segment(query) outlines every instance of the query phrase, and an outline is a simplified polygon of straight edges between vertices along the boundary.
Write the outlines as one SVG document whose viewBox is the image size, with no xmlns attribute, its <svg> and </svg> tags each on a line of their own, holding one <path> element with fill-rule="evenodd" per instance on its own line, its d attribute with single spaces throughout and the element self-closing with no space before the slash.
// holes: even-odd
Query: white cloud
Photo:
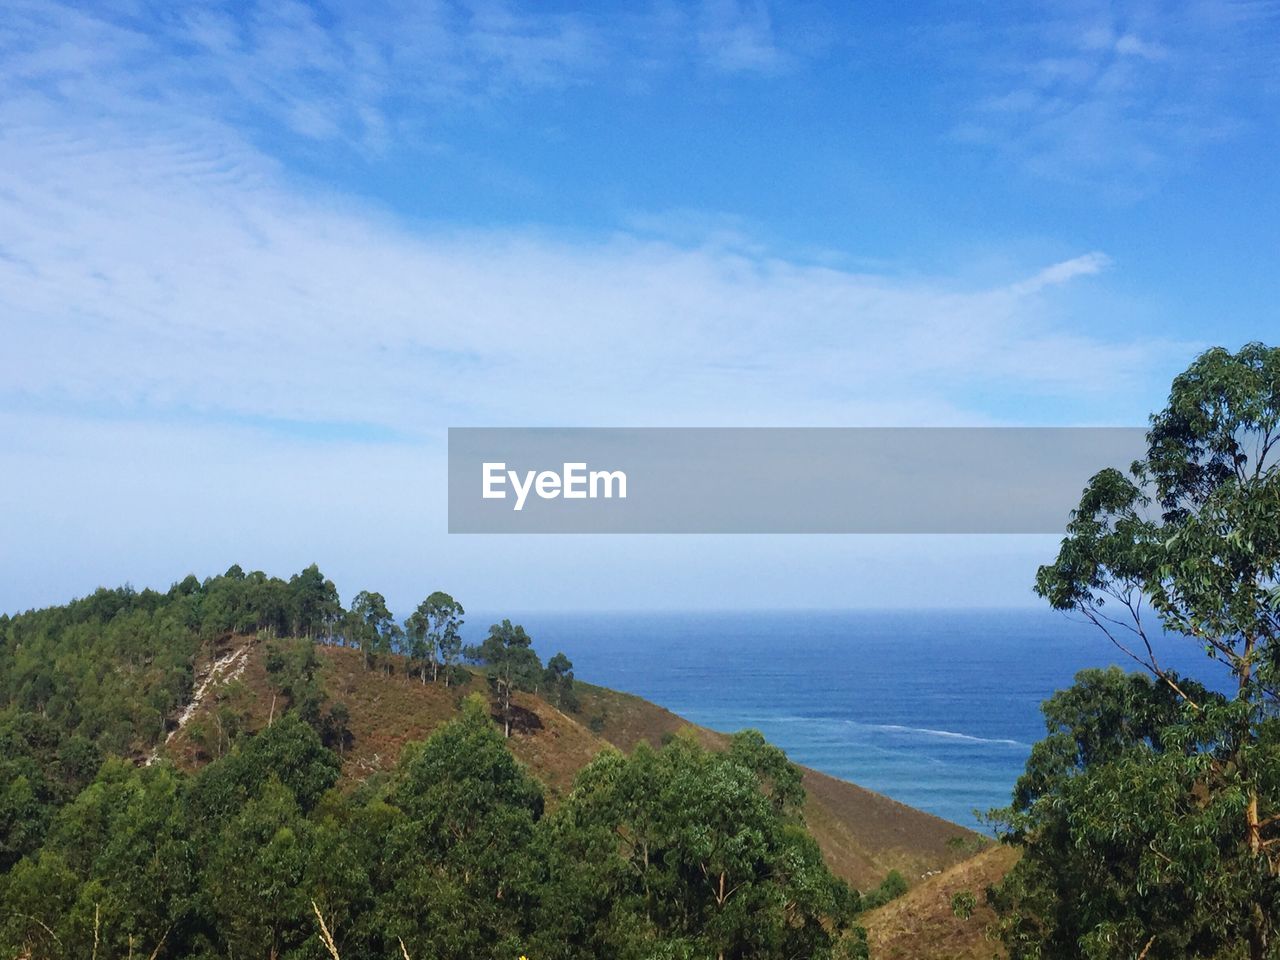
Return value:
<svg viewBox="0 0 1280 960">
<path fill-rule="evenodd" d="M 1048 266 L 1027 279 L 1013 285 L 1013 290 L 1020 295 L 1027 295 L 1039 292 L 1049 287 L 1065 283 L 1079 277 L 1095 275 L 1110 266 L 1110 258 L 1100 252 L 1095 251 Z"/>
<path fill-rule="evenodd" d="M 960 114 L 954 130 L 960 140 L 992 149 L 1035 175 L 1101 187 L 1120 199 L 1141 196 L 1191 159 L 1206 145 L 1247 128 L 1266 103 L 1267 76 L 1274 85 L 1280 10 L 1273 1 L 1201 0 L 1191 3 L 1167 3 L 1156 0 L 1120 5 L 1091 1 L 1073 4 L 976 8 L 968 30 L 948 30 L 947 38 L 966 37 L 962 43 L 948 42 L 956 64 L 953 87 L 973 93 L 974 99 Z"/>
<path fill-rule="evenodd" d="M 176 14 L 169 30 L 200 51 L 188 62 L 162 62 L 152 38 L 64 7 L 19 5 L 16 27 L 0 43 L 16 95 L 0 111 L 0 293 L 7 347 L 0 402 L 33 408 L 139 417 L 194 416 L 364 425 L 386 434 L 420 435 L 459 422 L 670 423 L 955 422 L 987 417 L 1000 403 L 964 404 L 964 393 L 1071 395 L 1136 386 L 1170 347 L 1065 334 L 1058 317 L 1067 283 L 1103 269 L 1106 257 L 1095 252 L 977 288 L 965 277 L 862 273 L 776 256 L 738 224 L 687 212 L 635 218 L 641 232 L 573 239 L 516 229 L 465 232 L 411 230 L 373 209 L 290 185 L 280 165 L 251 144 L 185 73 L 226 76 L 242 99 L 257 100 L 317 137 L 350 122 L 353 108 L 377 113 L 395 56 L 417 65 L 438 57 L 447 85 L 466 88 L 465 62 L 501 61 L 489 74 L 533 85 L 589 55 L 592 43 L 572 20 L 531 20 L 497 5 L 471 10 L 460 27 L 451 8 L 425 7 L 404 42 L 388 46 L 387 23 L 373 20 L 351 35 L 320 28 L 314 8 L 268 5 L 235 22 L 212 6 Z M 764 7 L 711 6 L 708 24 L 771 43 Z"/>
<path fill-rule="evenodd" d="M 413 435 L 455 422 L 779 422 L 963 419 L 967 412 L 951 398 L 968 387 L 1070 394 L 1135 383 L 1168 345 L 1117 344 L 1074 336 L 1075 365 L 1061 364 L 1062 330 L 1054 320 L 1053 290 L 1102 269 L 1106 257 L 1092 252 L 1002 285 L 973 289 L 950 277 L 898 279 L 779 259 L 751 249 L 679 245 L 622 234 L 594 241 L 570 240 L 524 231 L 414 233 L 367 209 L 341 207 L 285 187 L 270 161 L 202 126 L 140 142 L 126 132 L 102 125 L 68 132 L 8 128 L 0 138 L 0 303 L 6 330 L 5 400 L 49 408 L 363 423 Z"/>
<path fill-rule="evenodd" d="M 179 106 L 231 123 L 265 120 L 307 140 L 348 142 L 370 150 L 381 150 L 392 138 L 416 135 L 444 110 L 473 108 L 542 91 L 694 65 L 722 73 L 775 72 L 800 61 L 778 41 L 764 0 L 708 0 L 698 8 L 642 6 L 611 13 L 601 9 L 561 13 L 494 0 L 466 0 L 392 5 L 310 4 L 292 0 L 256 0 L 235 4 L 211 0 L 149 11 L 85 7 L 45 0 L 12 0 L 0 29 L 0 65 L 8 92 L 26 95 L 32 88 L 59 98 L 61 110 L 87 117 L 160 105 Z"/>
<path fill-rule="evenodd" d="M 445 557 L 470 597 L 498 582 L 512 591 L 497 602 L 634 603 L 614 569 L 644 577 L 651 597 L 697 598 L 699 570 L 729 606 L 760 576 L 745 577 L 738 545 L 632 548 L 636 541 L 553 547 L 531 537 L 494 555 L 490 542 L 444 543 L 440 443 L 445 426 L 479 424 L 946 424 L 1025 416 L 1024 397 L 1059 401 L 1058 419 L 1131 420 L 1149 398 L 1127 405 L 1178 345 L 1085 334 L 1061 317 L 1106 258 L 1090 253 L 979 285 L 967 276 L 861 272 L 781 256 L 724 224 L 700 231 L 696 217 L 665 218 L 665 239 L 646 229 L 584 239 L 523 230 L 461 231 L 404 226 L 382 211 L 290 181 L 282 165 L 245 139 L 236 109 L 246 104 L 306 136 L 376 142 L 392 123 L 387 97 L 484 98 L 526 85 L 572 83 L 599 53 L 598 34 L 576 19 L 526 20 L 496 7 L 466 14 L 427 5 L 402 38 L 381 20 L 350 31 L 319 31 L 313 8 L 265 4 L 234 23 L 214 8 L 173 12 L 164 44 L 186 43 L 180 58 L 153 37 L 70 8 L 18 2 L 0 33 L 5 95 L 0 107 L 0 498 L 11 523 L 0 560 L 1 609 L 19 605 L 49 584 L 86 589 L 127 576 L 154 584 L 191 565 L 203 573 L 235 561 L 286 572 L 317 558 L 346 585 L 395 582 L 407 601 L 431 558 Z M 759 11 L 748 10 L 728 47 L 739 67 L 767 65 L 777 48 Z M 758 547 L 779 570 L 817 555 L 830 571 L 852 550 L 797 541 Z M 829 575 L 824 602 L 840 602 L 843 576 Z M 881 555 L 864 549 L 863 568 L 875 576 Z M 422 83 L 405 94 L 401 81 L 417 69 Z"/>
<path fill-rule="evenodd" d="M 770 73 L 785 69 L 793 60 L 776 41 L 769 9 L 762 0 L 703 0 L 698 28 L 698 43 L 706 60 L 719 69 L 728 72 L 753 72 Z"/>
</svg>

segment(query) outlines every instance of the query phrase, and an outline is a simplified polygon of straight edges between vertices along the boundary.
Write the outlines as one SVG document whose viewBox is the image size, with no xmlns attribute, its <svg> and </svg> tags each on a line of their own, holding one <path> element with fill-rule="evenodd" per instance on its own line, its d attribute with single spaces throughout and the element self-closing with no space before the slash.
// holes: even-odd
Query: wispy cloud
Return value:
<svg viewBox="0 0 1280 960">
<path fill-rule="evenodd" d="M 501 558 L 521 575 L 497 573 L 491 543 L 443 543 L 441 437 L 446 426 L 472 424 L 950 424 L 1024 415 L 1023 397 L 1058 401 L 1057 419 L 1129 420 L 1146 407 L 1152 375 L 1187 346 L 1085 331 L 1063 315 L 1083 300 L 1096 307 L 1103 254 L 1068 251 L 978 283 L 963 270 L 929 273 L 843 268 L 777 252 L 743 221 L 686 211 L 647 217 L 611 235 L 424 226 L 295 175 L 263 127 L 312 144 L 352 143 L 375 150 L 405 122 L 430 124 L 432 104 L 478 105 L 590 81 L 602 63 L 627 66 L 674 59 L 715 76 L 795 67 L 796 59 L 762 6 L 646 11 L 645 49 L 623 53 L 602 18 L 534 15 L 503 6 L 408 5 L 388 19 L 359 6 L 272 5 L 158 7 L 144 26 L 130 10 L 110 17 L 83 8 L 12 0 L 0 25 L 0 469 L 0 505 L 11 522 L 0 567 L 6 609 L 125 577 L 152 584 L 191 564 L 204 572 L 235 561 L 286 571 L 316 559 L 347 585 L 383 584 L 406 604 L 421 590 L 425 566 L 448 556 L 451 589 L 490 604 L 672 603 L 759 602 L 762 570 L 776 570 L 782 595 L 788 566 L 808 565 L 802 595 L 819 604 L 849 600 L 848 546 L 709 544 L 636 552 L 635 544 L 504 544 Z M 869 601 L 884 601 L 884 551 L 862 551 Z M 928 557 L 903 559 L 893 579 L 915 584 Z"/>
<path fill-rule="evenodd" d="M 755 72 L 770 73 L 783 70 L 796 61 L 783 49 L 775 37 L 771 15 L 764 0 L 704 0 L 699 18 L 697 36 L 703 56 L 717 68 L 729 72 Z"/>
<path fill-rule="evenodd" d="M 1268 0 L 1200 0 L 1188 4 L 1151 1 L 1121 5 L 1099 2 L 1023 6 L 1006 4 L 977 8 L 974 20 L 947 30 L 945 47 L 954 59 L 953 85 L 972 96 L 953 130 L 957 139 L 995 151 L 1037 176 L 1101 186 L 1117 195 L 1140 196 L 1207 145 L 1242 130 L 1256 115 L 1250 111 L 1277 77 L 1276 62 L 1280 47 L 1280 8 Z"/>
<path fill-rule="evenodd" d="M 520 14 L 497 2 L 412 4 L 377 10 L 365 5 L 318 5 L 289 0 L 241 4 L 203 3 L 158 9 L 136 17 L 62 4 L 16 0 L 7 9 L 8 29 L 0 39 L 5 76 L 24 92 L 33 88 L 60 98 L 64 108 L 97 114 L 105 103 L 115 108 L 165 105 L 200 106 L 202 114 L 234 123 L 263 118 L 300 136 L 317 140 L 338 139 L 377 145 L 406 104 L 422 110 L 580 82 L 591 68 L 604 64 L 602 23 L 581 15 Z"/>
<path fill-rule="evenodd" d="M 6 370 L 0 401 L 12 408 L 285 423 L 359 424 L 378 436 L 420 435 L 452 422 L 950 422 L 987 414 L 956 400 L 968 390 L 1081 395 L 1141 382 L 1170 345 L 1126 343 L 1064 330 L 1059 313 L 1079 282 L 1107 266 L 1105 255 L 1092 252 L 977 287 L 965 275 L 904 276 L 848 270 L 779 255 L 734 221 L 730 230 L 686 212 L 678 234 L 645 227 L 608 236 L 568 237 L 528 230 L 412 230 L 372 207 L 297 185 L 227 111 L 249 100 L 306 136 L 373 135 L 387 97 L 400 96 L 407 68 L 433 63 L 422 82 L 465 92 L 473 76 L 524 85 L 565 82 L 599 52 L 591 26 L 571 17 L 532 18 L 503 6 L 424 6 L 402 41 L 393 43 L 388 21 L 358 21 L 351 32 L 321 20 L 363 15 L 289 3 L 257 6 L 235 20 L 215 4 L 166 13 L 162 40 L 122 18 L 111 22 L 68 7 L 18 3 L 0 47 L 10 95 L 0 112 L 0 306 L 6 318 Z M 764 7 L 712 4 L 703 20 L 733 56 L 762 67 L 777 52 Z M 206 82 L 215 74 L 233 86 L 230 98 Z"/>
<path fill-rule="evenodd" d="M 180 410 L 225 416 L 363 423 L 408 434 L 432 431 L 452 422 L 737 422 L 963 418 L 948 396 L 955 389 L 981 382 L 993 389 L 1087 391 L 1141 377 L 1162 344 L 1140 347 L 1075 337 L 1080 363 L 1062 363 L 1062 336 L 1052 311 L 1054 292 L 1102 268 L 1105 257 L 1087 254 L 1001 285 L 970 290 L 963 278 L 899 278 L 847 272 L 733 247 L 679 244 L 622 234 L 599 240 L 569 240 L 527 231 L 414 233 L 367 209 L 338 207 L 285 186 L 271 161 L 207 128 L 138 141 L 127 131 L 107 124 L 68 131 L 10 128 L 0 138 L 0 223 L 0 309 L 8 319 L 3 403 L 157 416 Z"/>
<path fill-rule="evenodd" d="M 1103 253 L 1095 251 L 1045 267 L 1027 279 L 1016 282 L 1012 287 L 1013 291 L 1023 296 L 1037 293 L 1049 287 L 1068 282 L 1078 277 L 1093 276 L 1107 268 L 1111 262 L 1109 257 Z"/>
<path fill-rule="evenodd" d="M 0 30 L 0 52 L 7 91 L 22 98 L 34 90 L 57 98 L 64 110 L 99 117 L 104 106 L 114 110 L 178 104 L 232 124 L 262 123 L 314 141 L 340 140 L 375 149 L 404 131 L 401 122 L 417 128 L 436 111 L 628 76 L 632 72 L 701 67 L 723 73 L 776 72 L 800 61 L 776 38 L 764 0 L 707 0 L 697 7 L 648 7 L 563 13 L 523 8 L 498 0 L 391 5 L 311 4 L 296 0 L 198 3 L 144 10 L 93 8 L 40 0 L 13 0 Z"/>
</svg>

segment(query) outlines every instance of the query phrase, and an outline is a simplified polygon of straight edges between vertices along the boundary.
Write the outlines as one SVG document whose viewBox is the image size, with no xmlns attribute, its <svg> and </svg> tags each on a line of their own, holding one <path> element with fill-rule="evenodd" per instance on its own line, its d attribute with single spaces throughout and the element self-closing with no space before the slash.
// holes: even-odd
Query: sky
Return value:
<svg viewBox="0 0 1280 960">
<path fill-rule="evenodd" d="M 0 612 L 60 602 L 103 585 L 155 586 L 239 564 L 284 576 L 316 561 L 344 592 L 378 588 L 400 610 L 440 587 L 477 609 L 676 609 L 1026 605 L 1036 564 L 1052 558 L 1053 537 L 470 537 L 446 534 L 444 439 L 449 426 L 772 426 L 1141 425 L 1175 376 L 1204 347 L 1279 340 L 1280 7 L 1266 0 L 1159 3 L 595 3 L 62 3 L 0 0 Z"/>
</svg>

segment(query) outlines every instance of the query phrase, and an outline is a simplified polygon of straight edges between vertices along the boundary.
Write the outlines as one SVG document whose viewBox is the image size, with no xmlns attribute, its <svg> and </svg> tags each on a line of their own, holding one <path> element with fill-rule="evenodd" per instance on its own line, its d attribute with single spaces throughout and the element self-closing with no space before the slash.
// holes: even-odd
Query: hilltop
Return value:
<svg viewBox="0 0 1280 960">
<path fill-rule="evenodd" d="M 19 907 L 0 920 L 0 946 L 39 960 L 66 956 L 69 943 L 110 960 L 143 951 L 174 958 L 317 954 L 316 902 L 334 920 L 345 955 L 395 955 L 402 936 L 413 955 L 466 960 L 528 953 L 569 960 L 655 949 L 740 956 L 864 957 L 868 928 L 880 956 L 994 957 L 982 911 L 961 923 L 948 898 L 961 888 L 977 894 L 1008 865 L 1003 853 L 970 831 L 844 781 L 793 765 L 757 733 L 714 732 L 633 695 L 584 683 L 561 652 L 542 663 L 523 628 L 504 619 L 479 646 L 464 648 L 457 632 L 462 606 L 438 591 L 399 625 L 378 594 L 361 591 L 346 611 L 314 565 L 287 581 L 236 568 L 202 582 L 190 576 L 166 592 L 103 589 L 65 605 L 0 619 L 0 798 L 0 897 Z"/>
<path fill-rule="evenodd" d="M 911 883 L 962 862 L 982 840 L 976 833 L 851 783 L 802 767 L 806 795 L 804 818 L 832 872 L 862 890 L 872 889 L 895 869 Z M 677 734 L 691 735 L 709 749 L 723 748 L 729 739 L 723 734 L 696 725 L 637 696 L 580 682 L 574 684 L 579 703 L 575 713 L 560 709 L 538 694 L 518 691 L 514 697 L 518 718 L 510 743 L 512 751 L 546 787 L 550 804 L 567 795 L 576 774 L 599 752 L 613 747 L 629 753 L 642 741 L 656 747 Z M 410 679 L 394 657 L 390 674 L 365 669 L 359 650 L 335 646 L 315 645 L 321 666 L 317 677 L 329 704 L 342 704 L 348 715 L 349 744 L 342 751 L 343 778 L 352 783 L 393 768 L 405 743 L 423 740 L 436 728 L 457 715 L 467 694 L 488 689 L 478 671 L 464 670 L 464 681 L 447 686 Z M 287 706 L 267 670 L 267 644 L 246 636 L 227 639 L 197 670 L 197 691 L 205 679 L 222 672 L 222 680 L 207 684 L 201 703 L 189 712 L 187 722 L 160 751 L 189 769 L 210 758 L 192 733 L 213 724 L 218 706 L 232 702 L 242 713 L 246 732 L 261 729 Z"/>
</svg>

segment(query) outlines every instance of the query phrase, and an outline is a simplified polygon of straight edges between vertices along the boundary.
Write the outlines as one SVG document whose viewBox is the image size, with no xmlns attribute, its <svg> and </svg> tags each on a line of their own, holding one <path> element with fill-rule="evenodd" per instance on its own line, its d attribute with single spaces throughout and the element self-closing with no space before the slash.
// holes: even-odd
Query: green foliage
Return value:
<svg viewBox="0 0 1280 960">
<path fill-rule="evenodd" d="M 5 880 L 4 901 L 10 910 L 0 921 L 0 943 L 28 945 L 34 959 L 90 954 L 95 939 L 99 940 L 98 956 L 127 956 L 131 942 L 147 954 L 190 916 L 195 888 L 194 852 L 185 838 L 180 777 L 168 767 L 141 768 L 114 759 L 106 763 L 95 780 L 73 802 L 59 812 L 42 850 L 18 864 Z"/>
<path fill-rule="evenodd" d="M 216 688 L 212 693 L 211 702 L 207 697 L 204 715 L 191 718 L 184 729 L 187 737 L 201 748 L 200 758 L 205 761 L 225 756 L 240 737 L 247 732 L 250 715 L 252 694 L 241 680 L 233 680 Z"/>
<path fill-rule="evenodd" d="M 363 650 L 365 669 L 372 669 L 377 658 L 392 652 L 394 639 L 401 631 L 390 614 L 384 596 L 378 592 L 361 591 L 353 599 L 351 609 L 345 618 L 347 642 Z"/>
<path fill-rule="evenodd" d="M 359 644 L 369 665 L 388 667 L 400 636 L 381 595 L 362 592 L 344 617 L 332 585 L 313 566 L 286 581 L 237 568 L 203 582 L 188 576 L 166 592 L 103 591 L 69 605 L 0 621 L 0 956 L 47 960 L 76 957 L 206 960 L 252 957 L 309 960 L 331 957 L 320 938 L 314 902 L 343 957 L 400 958 L 401 940 L 412 956 L 456 960 L 619 958 L 867 957 L 865 933 L 852 922 L 859 896 L 830 874 L 798 815 L 804 796 L 798 771 L 756 732 L 739 734 L 718 754 L 678 736 L 660 751 L 602 755 L 582 773 L 569 800 L 547 818 L 542 787 L 514 757 L 482 694 L 468 696 L 459 718 L 404 751 L 397 768 L 336 790 L 349 719 L 343 703 L 327 703 L 317 641 Z M 265 730 L 247 731 L 247 679 L 212 691 L 187 730 L 209 761 L 194 775 L 143 758 L 191 694 L 193 664 L 224 651 L 227 631 L 258 633 L 279 708 Z M 536 689 L 573 710 L 573 663 L 559 653 L 543 669 L 524 630 L 504 620 L 472 654 L 485 664 L 508 734 L 515 719 L 512 692 Z M 420 678 L 455 680 L 461 605 L 437 592 L 405 624 Z"/>
<path fill-rule="evenodd" d="M 481 644 L 468 648 L 467 653 L 469 658 L 488 667 L 489 680 L 497 701 L 505 733 L 509 737 L 512 729 L 513 711 L 513 694 L 518 690 L 534 690 L 542 675 L 542 667 L 536 652 L 531 649 L 532 640 L 523 627 L 504 619 L 501 623 L 491 626 L 489 634 Z"/>
<path fill-rule="evenodd" d="M 80 734 L 107 753 L 142 756 L 167 734 L 167 724 L 191 695 L 195 659 L 212 641 L 232 633 L 286 636 L 292 629 L 311 636 L 336 616 L 337 594 L 314 565 L 286 582 L 257 571 L 247 574 L 235 565 L 224 575 L 200 581 L 190 575 L 163 593 L 129 588 L 103 589 L 67 605 L 24 613 L 0 622 L 0 708 L 13 707 L 48 718 L 65 734 Z"/>
<path fill-rule="evenodd" d="M 271 778 L 278 780 L 289 790 L 297 804 L 305 812 L 314 808 L 325 792 L 336 783 L 340 768 L 338 758 L 324 747 L 317 733 L 295 714 L 286 714 L 260 733 L 240 742 L 232 753 L 204 768 L 187 796 L 192 822 L 209 824 L 222 822 L 260 792 Z"/>
<path fill-rule="evenodd" d="M 1091 480 L 1073 514 L 1056 561 L 1039 569 L 1035 590 L 1056 608 L 1081 612 L 1152 677 L 1092 672 L 1045 705 L 1049 737 L 1036 746 L 1009 809 L 996 814 L 1008 840 L 1024 848 L 1023 859 L 992 896 L 1001 915 L 999 930 L 1014 957 L 1217 957 L 1244 950 L 1255 960 L 1280 954 L 1280 753 L 1275 706 L 1280 680 L 1280 403 L 1280 350 L 1254 343 L 1237 352 L 1210 349 L 1174 380 L 1167 405 L 1151 418 L 1147 455 L 1128 471 L 1103 470 Z M 1162 667 L 1150 642 L 1148 609 L 1170 633 L 1183 635 L 1230 669 L 1234 689 L 1230 700 Z"/>
<path fill-rule="evenodd" d="M 578 711 L 579 703 L 574 687 L 574 679 L 573 664 L 563 652 L 557 652 L 548 662 L 543 672 L 542 687 L 545 696 L 559 708 L 573 712 Z"/>
<path fill-rule="evenodd" d="M 78 735 L 68 736 L 49 718 L 19 711 L 12 707 L 0 712 L 0 875 L 23 857 L 38 849 L 58 808 L 73 798 L 93 777 L 101 761 L 101 754 L 90 741 Z"/>
<path fill-rule="evenodd" d="M 306 639 L 291 638 L 268 642 L 265 664 L 269 677 L 294 711 L 304 720 L 313 725 L 318 725 L 326 695 L 318 675 L 321 664 L 314 645 Z"/>
<path fill-rule="evenodd" d="M 872 909 L 881 906 L 906 893 L 909 888 L 907 881 L 898 870 L 891 870 L 876 888 L 867 894 L 863 900 L 864 909 Z"/>
<path fill-rule="evenodd" d="M 316 565 L 312 564 L 289 579 L 289 611 L 294 634 L 311 639 L 316 638 L 322 634 L 330 636 L 339 619 L 341 611 L 337 589 L 333 582 L 325 578 Z"/>
<path fill-rule="evenodd" d="M 20 614 L 9 621 L 0 640 L 0 706 L 10 706 L 48 718 L 63 732 L 83 735 L 113 754 L 141 753 L 164 734 L 165 721 L 189 695 L 192 675 L 191 664 L 200 640 L 189 625 L 192 599 L 174 588 L 167 597 L 149 590 L 139 594 L 130 589 L 103 590 L 66 606 Z"/>
<path fill-rule="evenodd" d="M 969 890 L 962 890 L 954 893 L 950 900 L 950 904 L 953 915 L 959 919 L 966 920 L 971 918 L 977 906 L 977 900 L 973 892 Z"/>
<path fill-rule="evenodd" d="M 995 892 L 994 903 L 1001 914 L 998 929 L 1015 957 L 1107 957 L 1145 952 L 1148 958 L 1216 957 L 1251 939 L 1256 903 L 1272 916 L 1280 905 L 1280 885 L 1239 840 L 1247 793 L 1230 758 L 1230 740 L 1240 706 L 1187 680 L 1178 685 L 1201 704 L 1199 711 L 1188 706 L 1166 683 L 1114 669 L 1081 673 L 1074 687 L 1055 695 L 1044 707 L 1050 735 L 1036 745 L 1016 788 L 1013 806 L 999 815 L 1007 838 L 1025 847 L 1023 857 Z M 1264 731 L 1270 753 L 1276 757 L 1273 728 Z M 1280 770 L 1273 759 L 1268 779 L 1274 789 Z"/>
<path fill-rule="evenodd" d="M 203 888 L 209 912 L 209 926 L 229 957 L 262 955 L 277 956 L 297 948 L 312 933 L 305 921 L 309 901 L 303 880 L 313 856 L 312 829 L 291 791 L 271 775 L 248 801 L 231 816 L 219 832 L 205 872 Z"/>
<path fill-rule="evenodd" d="M 797 809 L 803 793 L 776 789 L 777 780 L 790 781 L 776 766 L 768 777 L 751 760 L 757 738 L 752 735 L 743 749 L 709 753 L 682 736 L 656 752 L 643 745 L 630 757 L 605 752 L 581 773 L 567 802 L 543 823 L 539 838 L 548 874 L 538 927 L 539 954 L 564 958 L 680 956 L 769 957 L 829 957 L 859 906 L 857 895 L 829 873 L 813 841 L 800 825 Z"/>
<path fill-rule="evenodd" d="M 381 913 L 386 931 L 404 939 L 412 955 L 447 959 L 518 953 L 529 907 L 535 895 L 530 852 L 534 828 L 543 811 L 542 789 L 514 759 L 487 716 L 482 702 L 472 700 L 465 705 L 462 717 L 438 730 L 421 748 L 408 753 L 389 799 L 403 814 L 387 838 L 389 896 L 383 899 Z M 465 916 L 463 925 L 449 920 Z"/>
<path fill-rule="evenodd" d="M 442 665 L 446 686 L 451 683 L 454 666 L 462 650 L 460 630 L 463 623 L 462 616 L 465 612 L 461 604 L 442 591 L 435 591 L 426 598 L 405 622 L 405 633 L 409 640 L 410 669 L 418 673 L 425 684 L 429 672 L 431 681 L 438 680 Z"/>
</svg>

